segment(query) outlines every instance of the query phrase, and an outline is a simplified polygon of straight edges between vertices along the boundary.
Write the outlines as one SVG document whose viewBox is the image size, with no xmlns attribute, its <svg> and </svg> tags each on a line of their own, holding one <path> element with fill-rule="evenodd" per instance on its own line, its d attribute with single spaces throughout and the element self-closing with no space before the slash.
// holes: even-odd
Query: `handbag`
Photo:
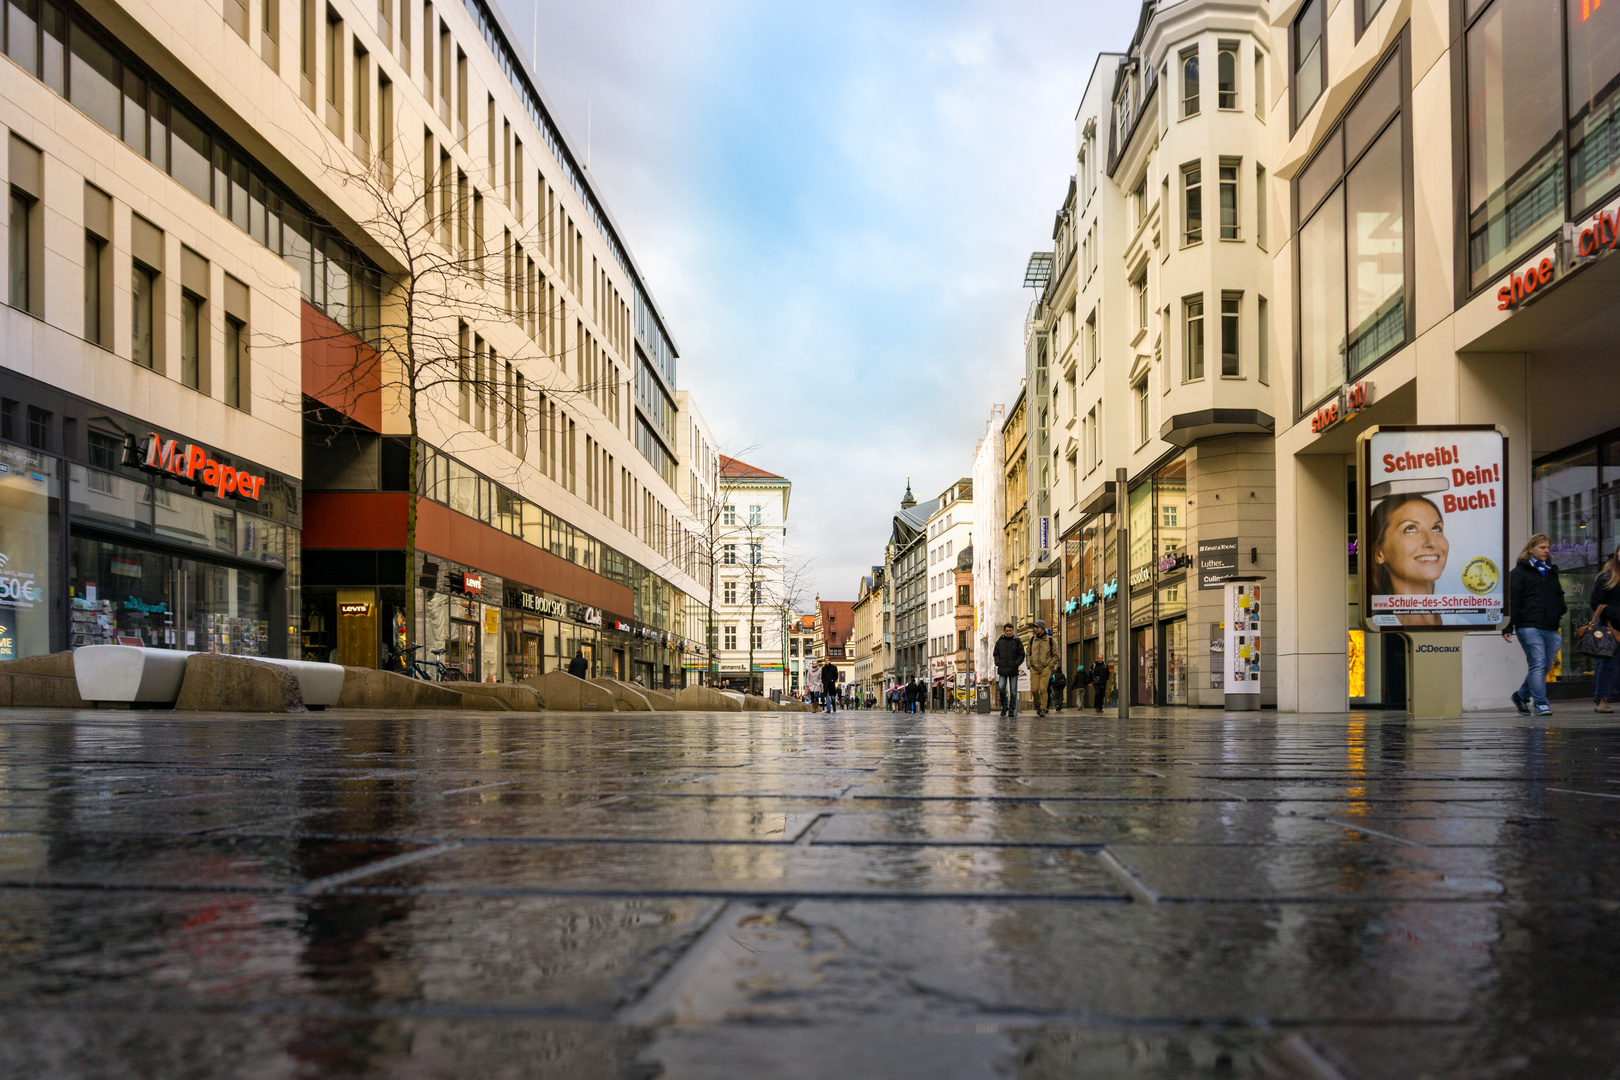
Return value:
<svg viewBox="0 0 1620 1080">
<path fill-rule="evenodd" d="M 1576 646 L 1576 652 L 1602 659 L 1613 658 L 1620 649 L 1620 642 L 1613 628 L 1600 620 L 1607 605 L 1600 605 L 1589 624 L 1581 630 Z"/>
</svg>

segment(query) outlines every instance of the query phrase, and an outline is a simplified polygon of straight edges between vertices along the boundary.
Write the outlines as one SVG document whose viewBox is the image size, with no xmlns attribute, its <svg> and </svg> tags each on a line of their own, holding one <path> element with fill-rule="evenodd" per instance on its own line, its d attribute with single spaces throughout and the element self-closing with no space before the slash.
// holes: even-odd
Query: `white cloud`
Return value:
<svg viewBox="0 0 1620 1080">
<path fill-rule="evenodd" d="M 680 384 L 694 392 L 720 439 L 795 482 L 790 529 L 823 597 L 847 599 L 881 551 L 908 474 L 921 500 L 966 474 L 991 404 L 1014 398 L 1022 371 L 1022 324 L 1031 295 L 1020 288 L 1027 253 L 1050 245 L 1051 222 L 1073 169 L 1073 118 L 1097 52 L 1126 47 L 1139 14 L 1136 3 L 916 3 L 745 4 L 734 0 L 640 0 L 601 6 L 540 0 L 539 75 L 572 139 L 585 143 L 588 111 L 591 170 L 682 350 Z M 513 0 L 503 5 L 514 28 L 529 28 L 532 6 Z"/>
</svg>

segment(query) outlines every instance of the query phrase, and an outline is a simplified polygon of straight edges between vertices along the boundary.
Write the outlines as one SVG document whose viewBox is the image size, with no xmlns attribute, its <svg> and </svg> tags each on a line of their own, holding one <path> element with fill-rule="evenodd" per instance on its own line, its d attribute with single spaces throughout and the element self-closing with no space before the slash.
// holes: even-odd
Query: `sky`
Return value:
<svg viewBox="0 0 1620 1080">
<path fill-rule="evenodd" d="M 919 502 L 936 497 L 955 479 L 971 476 L 974 451 L 995 403 L 1011 403 L 1022 379 L 1022 327 L 1034 294 L 1021 285 L 1030 252 L 1051 248 L 1052 225 L 1075 167 L 1075 115 L 1098 52 L 1126 49 L 1141 9 L 1136 0 L 1071 0 L 1067 2 L 695 0 L 499 0 L 570 140 L 579 150 L 678 346 L 678 387 L 692 392 L 722 451 L 790 479 L 789 557 L 805 565 L 806 599 L 854 599 L 860 576 L 879 562 L 908 479 Z"/>
</svg>

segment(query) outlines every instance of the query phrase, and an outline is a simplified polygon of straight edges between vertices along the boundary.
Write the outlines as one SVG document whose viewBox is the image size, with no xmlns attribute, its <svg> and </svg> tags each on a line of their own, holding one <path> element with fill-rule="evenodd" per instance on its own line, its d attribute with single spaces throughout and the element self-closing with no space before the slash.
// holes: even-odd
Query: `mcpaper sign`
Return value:
<svg viewBox="0 0 1620 1080">
<path fill-rule="evenodd" d="M 1359 565 L 1366 623 L 1370 629 L 1422 630 L 1462 626 L 1495 627 L 1502 619 L 1510 557 L 1506 535 L 1506 437 L 1496 428 L 1471 426 L 1377 427 L 1362 436 Z"/>
<path fill-rule="evenodd" d="M 203 448 L 195 444 L 181 445 L 175 440 L 166 440 L 154 433 L 148 435 L 143 449 L 133 434 L 126 435 L 123 464 L 151 474 L 175 478 L 195 485 L 201 490 L 213 489 L 218 498 L 231 497 L 258 502 L 265 478 L 217 461 Z"/>
</svg>

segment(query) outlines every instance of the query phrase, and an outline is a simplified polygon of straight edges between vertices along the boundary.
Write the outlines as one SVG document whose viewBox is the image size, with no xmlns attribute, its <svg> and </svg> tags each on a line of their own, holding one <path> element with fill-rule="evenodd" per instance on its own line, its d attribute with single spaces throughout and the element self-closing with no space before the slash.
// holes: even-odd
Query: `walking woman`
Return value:
<svg viewBox="0 0 1620 1080">
<path fill-rule="evenodd" d="M 1536 715 L 1550 715 L 1552 710 L 1546 696 L 1546 674 L 1561 649 L 1560 623 L 1567 609 L 1557 567 L 1549 562 L 1551 538 L 1546 533 L 1536 533 L 1527 540 L 1509 577 L 1511 622 L 1502 635 L 1510 641 L 1516 633 L 1527 660 L 1528 671 L 1522 687 L 1510 696 L 1520 714 L 1529 714 L 1533 705 Z"/>
<path fill-rule="evenodd" d="M 1620 548 L 1616 549 L 1594 581 L 1590 596 L 1593 625 L 1620 629 Z M 1594 711 L 1601 713 L 1614 712 L 1608 701 L 1617 695 L 1617 678 L 1620 674 L 1620 653 L 1615 656 L 1598 659 L 1596 663 L 1594 690 Z"/>
</svg>

